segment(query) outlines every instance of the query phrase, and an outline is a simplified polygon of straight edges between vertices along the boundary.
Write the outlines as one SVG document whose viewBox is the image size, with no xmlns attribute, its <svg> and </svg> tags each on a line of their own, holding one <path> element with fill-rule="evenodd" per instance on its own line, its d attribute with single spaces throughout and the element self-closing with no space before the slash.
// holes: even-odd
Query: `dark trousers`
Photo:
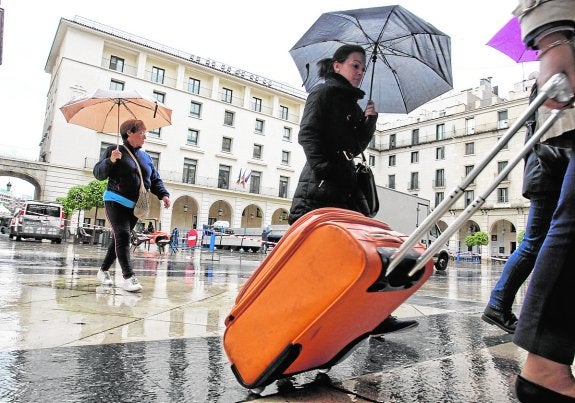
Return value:
<svg viewBox="0 0 575 403">
<path fill-rule="evenodd" d="M 518 325 L 513 340 L 518 346 L 530 352 L 561 364 L 572 365 L 575 355 L 575 160 L 572 154 L 565 176 L 557 208 L 554 214 L 549 231 L 536 260 L 528 290 L 520 313 Z"/>
<path fill-rule="evenodd" d="M 537 256 L 546 236 L 551 223 L 552 217 L 557 205 L 560 194 L 557 190 L 556 192 L 534 193 L 530 195 L 530 208 L 527 223 L 523 240 L 519 246 L 510 257 L 503 268 L 502 272 L 499 279 L 491 293 L 490 299 L 488 304 L 493 308 L 504 311 L 511 310 L 516 294 L 531 273 L 533 269 Z"/>
<path fill-rule="evenodd" d="M 121 268 L 124 279 L 133 277 L 133 271 L 130 262 L 130 250 L 131 244 L 130 240 L 131 232 L 138 220 L 133 214 L 133 210 L 115 202 L 105 201 L 105 212 L 112 229 L 112 239 L 100 269 L 107 271 L 117 258 Z"/>
</svg>

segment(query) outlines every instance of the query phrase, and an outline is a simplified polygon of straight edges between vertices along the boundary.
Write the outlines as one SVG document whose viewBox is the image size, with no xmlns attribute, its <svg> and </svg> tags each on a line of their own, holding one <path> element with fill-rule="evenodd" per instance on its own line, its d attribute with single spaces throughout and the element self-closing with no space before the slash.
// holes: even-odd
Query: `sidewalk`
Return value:
<svg viewBox="0 0 575 403">
<path fill-rule="evenodd" d="M 351 355 L 325 375 L 312 371 L 269 385 L 260 396 L 252 395 L 237 382 L 231 371 L 221 343 L 225 319 L 241 286 L 259 264 L 263 255 L 258 253 L 179 251 L 160 255 L 153 246 L 150 251 L 140 248 L 133 253 L 134 269 L 145 290 L 140 294 L 127 293 L 118 288 L 103 290 L 95 276 L 104 252 L 99 246 L 10 241 L 0 236 L 0 371 L 3 381 L 0 385 L 0 401 L 23 402 L 65 401 L 202 402 L 232 402 L 254 400 L 265 402 L 411 402 L 415 401 L 492 402 L 514 402 L 513 385 L 526 354 L 511 343 L 511 336 L 481 320 L 480 316 L 501 269 L 500 265 L 450 265 L 446 272 L 436 272 L 422 288 L 394 313 L 397 317 L 417 318 L 420 326 L 411 330 L 361 342 Z M 120 284 L 121 274 L 115 269 L 115 283 Z M 523 288 L 516 302 L 521 303 Z"/>
</svg>

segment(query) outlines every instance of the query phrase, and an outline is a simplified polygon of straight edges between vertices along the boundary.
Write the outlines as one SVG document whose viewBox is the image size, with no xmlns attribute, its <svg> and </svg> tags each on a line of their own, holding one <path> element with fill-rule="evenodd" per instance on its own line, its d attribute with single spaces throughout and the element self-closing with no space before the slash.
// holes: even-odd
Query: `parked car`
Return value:
<svg viewBox="0 0 575 403">
<path fill-rule="evenodd" d="M 9 224 L 10 226 L 11 217 L 0 217 L 0 233 L 3 234 L 7 234 L 9 231 Z"/>
<path fill-rule="evenodd" d="M 9 237 L 19 242 L 24 238 L 32 238 L 38 240 L 47 239 L 59 244 L 62 240 L 64 236 L 64 228 L 65 224 L 64 211 L 61 204 L 51 202 L 33 201 L 30 200 L 25 202 L 23 207 L 13 216 L 10 225 L 10 230 Z"/>
</svg>

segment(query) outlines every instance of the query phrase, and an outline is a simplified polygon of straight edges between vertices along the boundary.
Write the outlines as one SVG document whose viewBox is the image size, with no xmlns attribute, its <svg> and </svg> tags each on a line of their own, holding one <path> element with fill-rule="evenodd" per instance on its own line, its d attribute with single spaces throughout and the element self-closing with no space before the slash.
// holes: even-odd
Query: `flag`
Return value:
<svg viewBox="0 0 575 403">
<path fill-rule="evenodd" d="M 242 169 L 240 168 L 238 179 L 237 178 L 236 184 L 240 184 L 242 173 Z"/>
<path fill-rule="evenodd" d="M 243 187 L 245 188 L 245 174 L 247 170 L 248 169 L 245 169 L 240 181 Z"/>
<path fill-rule="evenodd" d="M 245 189 L 245 184 L 248 182 L 249 178 L 251 175 L 252 171 L 250 169 L 250 173 L 247 176 L 243 177 L 242 178 L 242 185 Z M 247 168 L 245 172 L 244 170 L 244 175 L 247 170 Z"/>
</svg>

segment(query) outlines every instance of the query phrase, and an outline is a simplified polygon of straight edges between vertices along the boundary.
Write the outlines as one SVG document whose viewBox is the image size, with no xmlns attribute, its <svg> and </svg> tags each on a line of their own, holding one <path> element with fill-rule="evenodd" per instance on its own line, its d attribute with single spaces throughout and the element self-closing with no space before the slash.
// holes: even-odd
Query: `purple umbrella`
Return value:
<svg viewBox="0 0 575 403">
<path fill-rule="evenodd" d="M 529 62 L 537 60 L 537 51 L 527 48 L 521 38 L 521 30 L 518 18 L 514 16 L 511 20 L 496 33 L 487 43 L 488 45 L 512 58 L 516 62 Z"/>
</svg>

